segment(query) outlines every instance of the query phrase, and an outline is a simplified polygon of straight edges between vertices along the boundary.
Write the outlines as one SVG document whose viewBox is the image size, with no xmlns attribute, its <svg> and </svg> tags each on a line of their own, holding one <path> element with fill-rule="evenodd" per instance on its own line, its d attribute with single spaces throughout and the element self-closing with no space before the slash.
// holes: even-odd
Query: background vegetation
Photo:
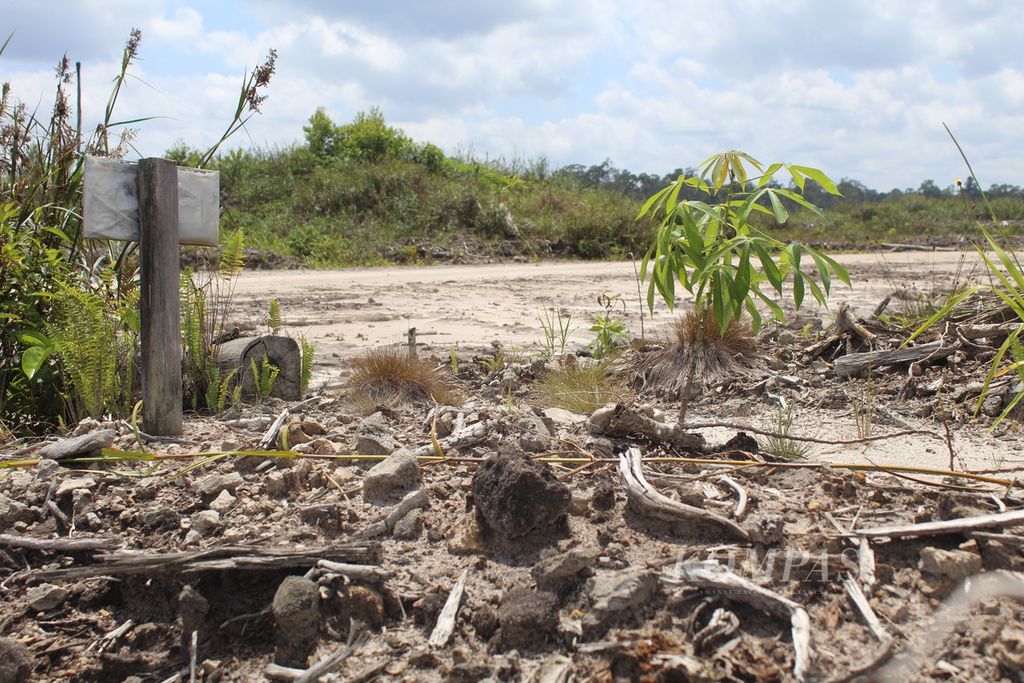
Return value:
<svg viewBox="0 0 1024 683">
<path fill-rule="evenodd" d="M 224 229 L 244 229 L 248 246 L 264 253 L 257 263 L 330 267 L 518 257 L 532 258 L 614 259 L 644 253 L 655 226 L 635 219 L 644 200 L 682 175 L 694 176 L 694 169 L 677 169 L 663 176 L 618 169 L 608 161 L 590 166 L 572 165 L 552 170 L 546 160 L 479 160 L 468 156 L 448 157 L 434 144 L 415 142 L 401 130 L 388 124 L 379 109 L 358 114 L 351 123 L 337 125 L 322 109 L 314 112 L 304 130 L 305 144 L 277 150 L 233 151 L 211 161 L 221 172 Z M 841 198 L 815 187 L 808 190 L 807 200 L 825 210 L 821 216 L 789 203 L 790 218 L 780 226 L 765 219 L 760 227 L 782 240 L 798 239 L 814 247 L 867 249 L 888 243 L 912 243 L 963 247 L 988 215 L 976 205 L 982 193 L 972 177 L 962 186 L 941 187 L 926 179 L 916 188 L 878 192 L 853 179 L 838 181 Z M 986 192 L 1000 220 L 1012 225 L 1024 219 L 1024 189 L 1002 184 Z M 193 166 L 201 154 L 183 143 L 168 151 L 168 157 Z"/>
</svg>

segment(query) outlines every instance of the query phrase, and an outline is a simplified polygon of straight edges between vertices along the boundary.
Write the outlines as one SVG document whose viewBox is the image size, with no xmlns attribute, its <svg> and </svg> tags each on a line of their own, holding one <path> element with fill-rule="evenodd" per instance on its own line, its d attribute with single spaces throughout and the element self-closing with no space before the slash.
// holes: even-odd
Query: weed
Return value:
<svg viewBox="0 0 1024 683">
<path fill-rule="evenodd" d="M 316 346 L 308 341 L 305 335 L 300 334 L 298 338 L 300 350 L 300 395 L 304 396 L 308 389 L 312 378 L 312 373 Z"/>
<path fill-rule="evenodd" d="M 406 401 L 433 400 L 443 404 L 460 404 L 461 399 L 452 381 L 436 366 L 427 360 L 409 356 L 394 348 L 381 348 L 372 350 L 350 361 L 350 374 L 348 379 L 349 397 L 354 403 L 364 405 L 396 405 Z"/>
<path fill-rule="evenodd" d="M 458 375 L 460 370 L 457 345 L 451 345 L 449 352 L 449 367 L 452 374 L 454 376 Z"/>
<path fill-rule="evenodd" d="M 535 386 L 541 397 L 550 405 L 579 413 L 589 413 L 610 402 L 623 401 L 630 391 L 624 382 L 611 375 L 609 361 L 591 363 L 577 361 L 546 372 L 540 377 Z"/>
<path fill-rule="evenodd" d="M 854 418 L 859 439 L 869 437 L 873 434 L 873 423 L 875 400 L 874 388 L 872 378 L 869 372 L 860 396 L 851 397 Z"/>
<path fill-rule="evenodd" d="M 806 459 L 812 450 L 808 444 L 788 438 L 792 426 L 793 416 L 793 403 L 784 402 L 785 408 L 781 404 L 777 409 L 774 427 L 775 435 L 759 439 L 759 450 L 768 457 L 787 462 L 792 461 Z"/>
<path fill-rule="evenodd" d="M 271 299 L 268 304 L 267 321 L 268 328 L 271 334 L 276 335 L 280 334 L 282 326 L 281 310 L 279 302 L 275 299 Z"/>
<path fill-rule="evenodd" d="M 603 292 L 597 299 L 598 303 L 604 308 L 604 313 L 595 316 L 595 322 L 589 329 L 596 334 L 594 341 L 589 345 L 596 359 L 600 360 L 610 356 L 616 352 L 620 343 L 628 338 L 624 320 L 612 313 L 620 306 L 625 313 L 625 303 L 621 296 Z"/>
<path fill-rule="evenodd" d="M 651 353 L 641 362 L 640 370 L 644 378 L 644 388 L 655 388 L 665 391 L 670 395 L 680 395 L 684 390 L 690 366 L 694 367 L 694 377 L 701 382 L 710 382 L 733 374 L 751 366 L 756 358 L 756 342 L 750 323 L 744 319 L 732 320 L 724 332 L 719 329 L 717 323 L 710 317 L 703 320 L 696 310 L 688 309 L 674 323 L 670 331 L 669 344 L 662 350 Z"/>
<path fill-rule="evenodd" d="M 546 357 L 564 354 L 569 337 L 578 326 L 573 324 L 571 311 L 554 307 L 543 311 L 539 318 L 543 333 L 542 348 L 542 354 Z"/>
<path fill-rule="evenodd" d="M 280 368 L 273 364 L 265 354 L 258 366 L 254 358 L 251 362 L 251 370 L 254 384 L 254 388 L 257 404 L 262 404 L 266 399 L 270 397 L 277 378 L 280 372 Z"/>
</svg>

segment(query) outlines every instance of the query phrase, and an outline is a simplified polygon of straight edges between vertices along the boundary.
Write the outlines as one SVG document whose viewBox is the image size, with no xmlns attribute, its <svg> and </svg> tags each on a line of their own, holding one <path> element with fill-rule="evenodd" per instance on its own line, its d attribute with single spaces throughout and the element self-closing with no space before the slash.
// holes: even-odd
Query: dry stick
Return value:
<svg viewBox="0 0 1024 683">
<path fill-rule="evenodd" d="M 743 518 L 748 500 L 748 496 L 745 489 L 734 480 L 727 475 L 724 474 L 717 477 L 717 480 L 727 485 L 735 491 L 738 497 L 738 502 L 732 516 L 738 520 Z"/>
<path fill-rule="evenodd" d="M 893 637 L 884 627 L 872 608 L 866 596 L 856 581 L 849 577 L 844 577 L 843 582 L 844 588 L 851 601 L 858 610 L 876 639 L 881 643 L 886 644 L 890 642 Z"/>
<path fill-rule="evenodd" d="M 858 559 L 858 577 L 868 592 L 873 592 L 876 581 L 875 565 L 875 556 L 868 539 L 863 536 L 859 538 Z"/>
<path fill-rule="evenodd" d="M 65 552 L 86 551 L 113 550 L 123 546 L 123 541 L 113 538 L 38 539 L 6 534 L 0 534 L 0 546 L 26 548 L 34 550 Z"/>
<path fill-rule="evenodd" d="M 440 613 L 436 624 L 430 636 L 429 643 L 434 648 L 444 647 L 453 633 L 458 612 L 461 605 L 466 579 L 468 575 L 468 569 L 464 569 L 448 597 L 446 602 Z"/>
<path fill-rule="evenodd" d="M 729 422 L 704 422 L 687 424 L 687 429 L 717 428 L 725 428 L 751 432 L 759 435 L 827 445 L 853 445 L 911 435 L 927 435 L 939 439 L 943 438 L 934 431 L 919 429 L 905 430 L 883 435 L 868 436 L 854 439 L 836 440 L 822 439 L 814 437 L 800 436 L 769 431 Z"/>
<path fill-rule="evenodd" d="M 865 537 L 884 537 L 895 538 L 936 535 L 974 531 L 987 528 L 1001 528 L 1024 524 L 1024 510 L 1016 510 L 1008 512 L 909 525 L 856 529 L 853 533 Z"/>
<path fill-rule="evenodd" d="M 951 484 L 930 481 L 895 472 L 889 472 L 892 476 L 926 486 L 930 486 L 947 489 L 954 490 L 974 492 L 987 492 L 987 490 L 983 491 L 975 487 Z M 876 463 L 866 456 L 864 456 L 873 466 L 880 467 Z"/>
<path fill-rule="evenodd" d="M 1024 548 L 1024 536 L 1009 534 L 1000 534 L 976 531 L 969 534 L 972 538 L 987 541 L 996 541 L 1002 544 L 1020 548 Z"/>
<path fill-rule="evenodd" d="M 277 438 L 278 432 L 289 415 L 289 409 L 284 409 L 278 416 L 271 425 L 260 441 L 258 447 L 262 450 L 269 450 Z"/>
<path fill-rule="evenodd" d="M 749 540 L 749 532 L 737 523 L 721 515 L 671 499 L 657 491 L 644 477 L 639 449 L 632 447 L 619 457 L 619 472 L 627 493 L 629 500 L 640 513 L 654 518 L 672 522 L 695 520 L 707 522 L 724 529 L 745 540 Z"/>
<path fill-rule="evenodd" d="M 801 681 L 807 681 L 812 657 L 810 618 L 805 609 L 798 603 L 733 573 L 716 563 L 681 564 L 679 578 L 662 576 L 661 581 L 669 585 L 691 585 L 723 592 L 731 599 L 745 603 L 770 614 L 790 619 L 795 654 L 794 659 L 794 676 Z"/>
</svg>

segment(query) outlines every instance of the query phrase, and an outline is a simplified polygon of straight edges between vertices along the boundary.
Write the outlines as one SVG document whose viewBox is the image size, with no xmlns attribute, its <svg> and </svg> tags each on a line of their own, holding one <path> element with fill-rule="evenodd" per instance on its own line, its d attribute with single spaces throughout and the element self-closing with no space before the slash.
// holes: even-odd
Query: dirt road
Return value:
<svg viewBox="0 0 1024 683">
<path fill-rule="evenodd" d="M 326 370 L 363 348 L 404 343 L 409 329 L 414 327 L 427 352 L 447 353 L 450 348 L 473 349 L 486 347 L 493 342 L 522 351 L 536 350 L 543 337 L 540 316 L 545 309 L 557 307 L 570 313 L 577 329 L 570 342 L 586 344 L 594 337 L 588 330 L 595 315 L 603 311 L 597 300 L 602 293 L 622 298 L 615 311 L 624 317 L 631 335 L 640 336 L 641 322 L 634 265 L 629 262 L 549 262 L 545 263 L 351 269 L 328 271 L 280 271 L 246 272 L 238 279 L 233 308 L 239 320 L 258 326 L 263 322 L 268 301 L 275 297 L 281 305 L 285 324 L 292 330 L 303 333 L 318 346 L 318 361 Z M 978 263 L 975 254 L 954 252 L 907 252 L 891 254 L 840 255 L 839 260 L 851 270 L 852 290 L 836 282 L 832 301 L 847 301 L 864 316 L 884 297 L 895 289 L 915 287 L 923 291 L 949 285 L 964 262 L 967 270 Z M 673 316 L 660 302 L 652 317 L 644 310 L 644 329 L 650 335 Z M 829 316 L 812 301 L 805 305 L 805 313 Z"/>
</svg>

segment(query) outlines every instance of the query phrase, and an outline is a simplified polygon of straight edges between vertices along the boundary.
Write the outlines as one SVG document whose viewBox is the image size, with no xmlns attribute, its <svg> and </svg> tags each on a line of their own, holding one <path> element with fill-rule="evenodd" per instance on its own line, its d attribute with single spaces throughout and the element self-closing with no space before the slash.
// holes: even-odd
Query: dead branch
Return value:
<svg viewBox="0 0 1024 683">
<path fill-rule="evenodd" d="M 716 480 L 725 484 L 731 488 L 737 494 L 738 500 L 736 507 L 733 513 L 733 517 L 738 520 L 742 519 L 745 513 L 748 500 L 748 496 L 745 489 L 733 479 L 727 475 L 723 474 L 716 478 Z"/>
<path fill-rule="evenodd" d="M 876 351 L 848 354 L 837 359 L 834 364 L 833 371 L 839 377 L 853 376 L 877 367 L 926 360 L 937 360 L 952 355 L 956 349 L 951 345 L 945 345 L 941 340 L 918 346 L 892 350 Z"/>
<path fill-rule="evenodd" d="M 115 538 L 78 538 L 38 539 L 6 534 L 0 534 L 0 546 L 25 548 L 35 550 L 65 552 L 112 550 L 119 548 L 123 545 L 123 541 Z"/>
<path fill-rule="evenodd" d="M 911 435 L 926 435 L 938 439 L 944 438 L 935 431 L 920 429 L 905 430 L 889 434 L 869 436 L 855 439 L 833 440 L 789 434 L 784 434 L 729 422 L 700 422 L 698 423 L 688 423 L 687 429 L 720 428 L 725 428 L 741 430 L 764 436 L 828 445 L 853 445 Z"/>
<path fill-rule="evenodd" d="M 698 521 L 710 523 L 728 530 L 744 540 L 749 540 L 749 534 L 746 529 L 731 520 L 716 513 L 682 503 L 669 498 L 657 491 L 646 479 L 643 474 L 641 455 L 639 449 L 632 447 L 619 457 L 619 471 L 627 492 L 630 503 L 643 515 L 671 522 Z"/>
<path fill-rule="evenodd" d="M 858 556 L 858 575 L 865 588 L 869 593 L 873 592 L 876 581 L 875 564 L 875 556 L 869 541 L 866 537 L 860 537 L 859 541 Z"/>
<path fill-rule="evenodd" d="M 854 579 L 848 577 L 843 579 L 844 588 L 851 601 L 858 610 L 874 636 L 880 643 L 887 644 L 894 638 L 884 627 L 872 608 L 866 596 Z"/>
<path fill-rule="evenodd" d="M 284 409 L 278 416 L 270 426 L 258 444 L 258 450 L 269 450 L 276 442 L 279 430 L 289 416 L 290 413 L 288 409 Z"/>
<path fill-rule="evenodd" d="M 463 596 L 468 570 L 466 568 L 461 574 L 449 595 L 447 600 L 438 617 L 437 622 L 430 636 L 429 643 L 432 647 L 438 648 L 446 645 L 454 630 L 456 620 Z"/>
<path fill-rule="evenodd" d="M 853 532 L 860 536 L 871 538 L 880 537 L 898 538 L 907 537 L 936 535 L 974 531 L 989 528 L 1001 528 L 1024 524 L 1024 510 L 1017 510 L 1008 512 L 972 517 L 900 526 L 881 527 L 862 529 L 857 529 Z"/>
<path fill-rule="evenodd" d="M 769 614 L 790 620 L 795 653 L 794 660 L 794 676 L 801 681 L 809 680 L 809 669 L 812 659 L 810 617 L 800 604 L 729 571 L 718 563 L 689 563 L 679 566 L 679 577 L 661 576 L 662 581 L 669 585 L 691 585 L 726 592 L 731 599 L 746 603 Z"/>
<path fill-rule="evenodd" d="M 454 449 L 459 449 L 478 444 L 489 436 L 491 429 L 491 423 L 487 421 L 480 421 L 472 424 L 460 430 L 454 432 L 448 436 L 438 441 L 443 451 L 447 452 Z M 436 456 L 436 448 L 432 443 L 409 450 L 416 457 Z"/>
<path fill-rule="evenodd" d="M 391 572 L 375 565 L 361 565 L 336 562 L 322 559 L 317 561 L 316 568 L 320 574 L 339 574 L 349 578 L 374 583 L 382 583 L 391 577 Z"/>
<path fill-rule="evenodd" d="M 268 548 L 241 546 L 226 546 L 199 551 L 186 551 L 165 553 L 135 550 L 122 550 L 98 554 L 95 564 L 34 572 L 32 576 L 38 580 L 65 578 L 83 578 L 102 575 L 114 575 L 184 573 L 220 570 L 258 570 L 309 567 L 323 559 L 365 565 L 380 564 L 382 557 L 380 545 L 376 541 L 309 548 L 274 547 Z"/>
</svg>

